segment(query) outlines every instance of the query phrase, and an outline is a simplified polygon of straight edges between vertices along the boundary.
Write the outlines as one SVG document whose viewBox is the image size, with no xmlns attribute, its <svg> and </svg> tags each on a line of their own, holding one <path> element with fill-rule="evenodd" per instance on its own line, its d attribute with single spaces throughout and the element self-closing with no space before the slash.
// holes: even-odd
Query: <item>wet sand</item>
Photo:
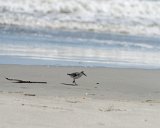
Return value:
<svg viewBox="0 0 160 128">
<path fill-rule="evenodd" d="M 127 69 L 103 68 L 62 67 L 42 66 L 1 65 L 0 66 L 0 116 L 0 123 L 1 127 L 10 128 L 29 128 L 62 128 L 66 127 L 71 128 L 107 128 L 105 127 L 114 128 L 142 128 L 151 127 L 158 128 L 160 124 L 159 120 L 160 116 L 160 89 L 159 82 L 160 70 Z M 87 77 L 84 76 L 76 81 L 79 86 L 73 86 L 71 78 L 66 74 L 73 72 L 83 70 L 87 75 Z M 34 83 L 15 83 L 4 78 L 4 76 L 13 79 L 19 79 L 29 81 L 46 81 L 48 84 Z"/>
</svg>

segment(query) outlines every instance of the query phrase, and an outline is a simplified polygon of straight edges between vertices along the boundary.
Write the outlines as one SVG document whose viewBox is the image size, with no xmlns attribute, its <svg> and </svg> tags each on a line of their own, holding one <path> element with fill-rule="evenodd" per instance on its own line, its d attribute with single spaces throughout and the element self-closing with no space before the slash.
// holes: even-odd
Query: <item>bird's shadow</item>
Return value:
<svg viewBox="0 0 160 128">
<path fill-rule="evenodd" d="M 76 84 L 71 84 L 65 83 L 61 83 L 61 84 L 69 86 L 79 86 Z"/>
</svg>

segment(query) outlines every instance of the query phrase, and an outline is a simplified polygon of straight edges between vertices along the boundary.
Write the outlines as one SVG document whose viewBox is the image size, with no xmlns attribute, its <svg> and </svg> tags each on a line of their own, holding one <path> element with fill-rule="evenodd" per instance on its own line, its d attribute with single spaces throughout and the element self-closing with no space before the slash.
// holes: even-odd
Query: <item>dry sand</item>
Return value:
<svg viewBox="0 0 160 128">
<path fill-rule="evenodd" d="M 0 116 L 0 128 L 159 128 L 160 124 L 160 74 L 160 70 L 151 70 L 129 69 L 98 68 L 63 67 L 31 66 L 9 65 L 0 65 Z M 81 71 L 82 69 L 88 75 L 77 80 L 78 86 L 72 86 L 72 79 L 65 74 L 77 71 Z M 14 83 L 5 79 L 3 76 L 10 78 L 12 78 L 33 81 L 46 81 L 48 84 L 28 83 Z"/>
</svg>

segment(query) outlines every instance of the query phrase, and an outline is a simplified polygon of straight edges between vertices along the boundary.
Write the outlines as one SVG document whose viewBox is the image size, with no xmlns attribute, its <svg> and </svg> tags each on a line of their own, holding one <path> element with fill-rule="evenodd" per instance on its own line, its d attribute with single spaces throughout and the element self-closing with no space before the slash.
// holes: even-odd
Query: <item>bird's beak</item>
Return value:
<svg viewBox="0 0 160 128">
<path fill-rule="evenodd" d="M 87 78 L 87 76 L 83 71 L 83 73 Z"/>
</svg>

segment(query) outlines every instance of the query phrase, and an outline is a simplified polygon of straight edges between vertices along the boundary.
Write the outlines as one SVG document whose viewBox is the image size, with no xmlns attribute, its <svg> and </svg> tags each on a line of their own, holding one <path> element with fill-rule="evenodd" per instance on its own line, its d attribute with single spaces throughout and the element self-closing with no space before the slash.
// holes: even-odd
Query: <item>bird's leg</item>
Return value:
<svg viewBox="0 0 160 128">
<path fill-rule="evenodd" d="M 73 83 L 75 83 L 75 79 L 73 79 Z"/>
<path fill-rule="evenodd" d="M 75 81 L 75 79 L 73 79 L 73 83 L 76 85 L 77 85 Z"/>
</svg>

